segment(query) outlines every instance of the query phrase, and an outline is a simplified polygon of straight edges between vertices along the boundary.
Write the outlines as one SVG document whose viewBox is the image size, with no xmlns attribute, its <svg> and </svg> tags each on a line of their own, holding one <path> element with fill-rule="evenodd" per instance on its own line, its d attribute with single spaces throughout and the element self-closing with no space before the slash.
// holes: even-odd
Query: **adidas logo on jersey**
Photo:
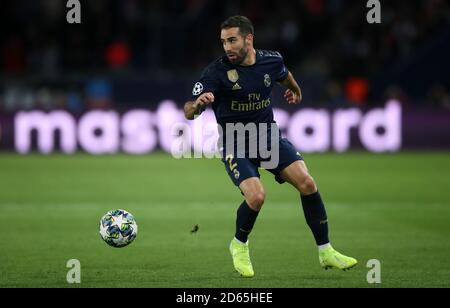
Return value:
<svg viewBox="0 0 450 308">
<path fill-rule="evenodd" d="M 238 83 L 236 83 L 232 88 L 232 90 L 238 90 L 242 89 Z"/>
</svg>

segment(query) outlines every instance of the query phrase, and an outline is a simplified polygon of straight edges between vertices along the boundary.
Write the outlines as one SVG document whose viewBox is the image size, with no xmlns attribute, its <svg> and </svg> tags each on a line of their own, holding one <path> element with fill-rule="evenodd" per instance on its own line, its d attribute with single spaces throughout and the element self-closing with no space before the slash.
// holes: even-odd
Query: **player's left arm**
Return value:
<svg viewBox="0 0 450 308">
<path fill-rule="evenodd" d="M 294 78 L 291 72 L 288 72 L 288 76 L 282 81 L 279 83 L 287 88 L 285 92 L 284 97 L 290 105 L 291 104 L 298 104 L 300 103 L 302 99 L 302 95 L 301 90 L 298 84 Z"/>
</svg>

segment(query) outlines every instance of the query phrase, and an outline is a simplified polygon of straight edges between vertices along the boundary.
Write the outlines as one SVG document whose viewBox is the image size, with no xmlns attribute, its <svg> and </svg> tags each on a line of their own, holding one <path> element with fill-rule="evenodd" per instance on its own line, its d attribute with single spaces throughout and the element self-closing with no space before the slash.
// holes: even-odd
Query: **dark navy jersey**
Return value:
<svg viewBox="0 0 450 308">
<path fill-rule="evenodd" d="M 194 86 L 192 93 L 192 101 L 195 101 L 202 93 L 211 92 L 214 94 L 215 100 L 212 105 L 217 122 L 224 128 L 226 123 L 241 123 L 245 124 L 253 122 L 257 124 L 262 123 L 274 123 L 273 111 L 270 99 L 271 91 L 275 83 L 285 80 L 288 75 L 288 71 L 285 66 L 282 57 L 279 53 L 274 51 L 256 50 L 256 63 L 250 66 L 234 65 L 225 56 L 211 63 L 203 72 L 199 80 Z"/>
</svg>

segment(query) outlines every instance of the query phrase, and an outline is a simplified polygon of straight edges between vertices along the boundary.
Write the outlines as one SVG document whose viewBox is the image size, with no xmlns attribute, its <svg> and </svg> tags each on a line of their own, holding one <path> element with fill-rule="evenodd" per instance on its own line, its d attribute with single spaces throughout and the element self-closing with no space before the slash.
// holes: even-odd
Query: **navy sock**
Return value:
<svg viewBox="0 0 450 308">
<path fill-rule="evenodd" d="M 244 201 L 237 210 L 236 229 L 235 237 L 241 242 L 246 243 L 249 235 L 252 230 L 259 212 L 251 209 L 245 201 Z"/>
<path fill-rule="evenodd" d="M 318 191 L 317 192 L 306 196 L 301 194 L 301 200 L 304 213 L 306 221 L 312 232 L 314 236 L 317 245 L 323 245 L 329 243 L 328 232 L 328 227 L 327 216 L 325 208 L 320 195 Z"/>
</svg>

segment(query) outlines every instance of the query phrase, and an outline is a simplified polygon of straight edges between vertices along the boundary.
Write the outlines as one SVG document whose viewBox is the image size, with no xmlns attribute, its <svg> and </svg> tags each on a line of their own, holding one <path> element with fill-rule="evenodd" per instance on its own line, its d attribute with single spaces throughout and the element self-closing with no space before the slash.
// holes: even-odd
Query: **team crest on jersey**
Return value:
<svg viewBox="0 0 450 308">
<path fill-rule="evenodd" d="M 239 77 L 238 73 L 236 69 L 231 70 L 227 71 L 227 75 L 229 80 L 234 83 L 238 81 Z"/>
<path fill-rule="evenodd" d="M 198 82 L 194 85 L 194 87 L 192 93 L 194 95 L 198 95 L 202 93 L 204 88 L 203 87 L 202 83 Z"/>
<path fill-rule="evenodd" d="M 264 83 L 266 87 L 270 87 L 271 83 L 271 79 L 269 74 L 265 74 L 264 77 Z"/>
</svg>

